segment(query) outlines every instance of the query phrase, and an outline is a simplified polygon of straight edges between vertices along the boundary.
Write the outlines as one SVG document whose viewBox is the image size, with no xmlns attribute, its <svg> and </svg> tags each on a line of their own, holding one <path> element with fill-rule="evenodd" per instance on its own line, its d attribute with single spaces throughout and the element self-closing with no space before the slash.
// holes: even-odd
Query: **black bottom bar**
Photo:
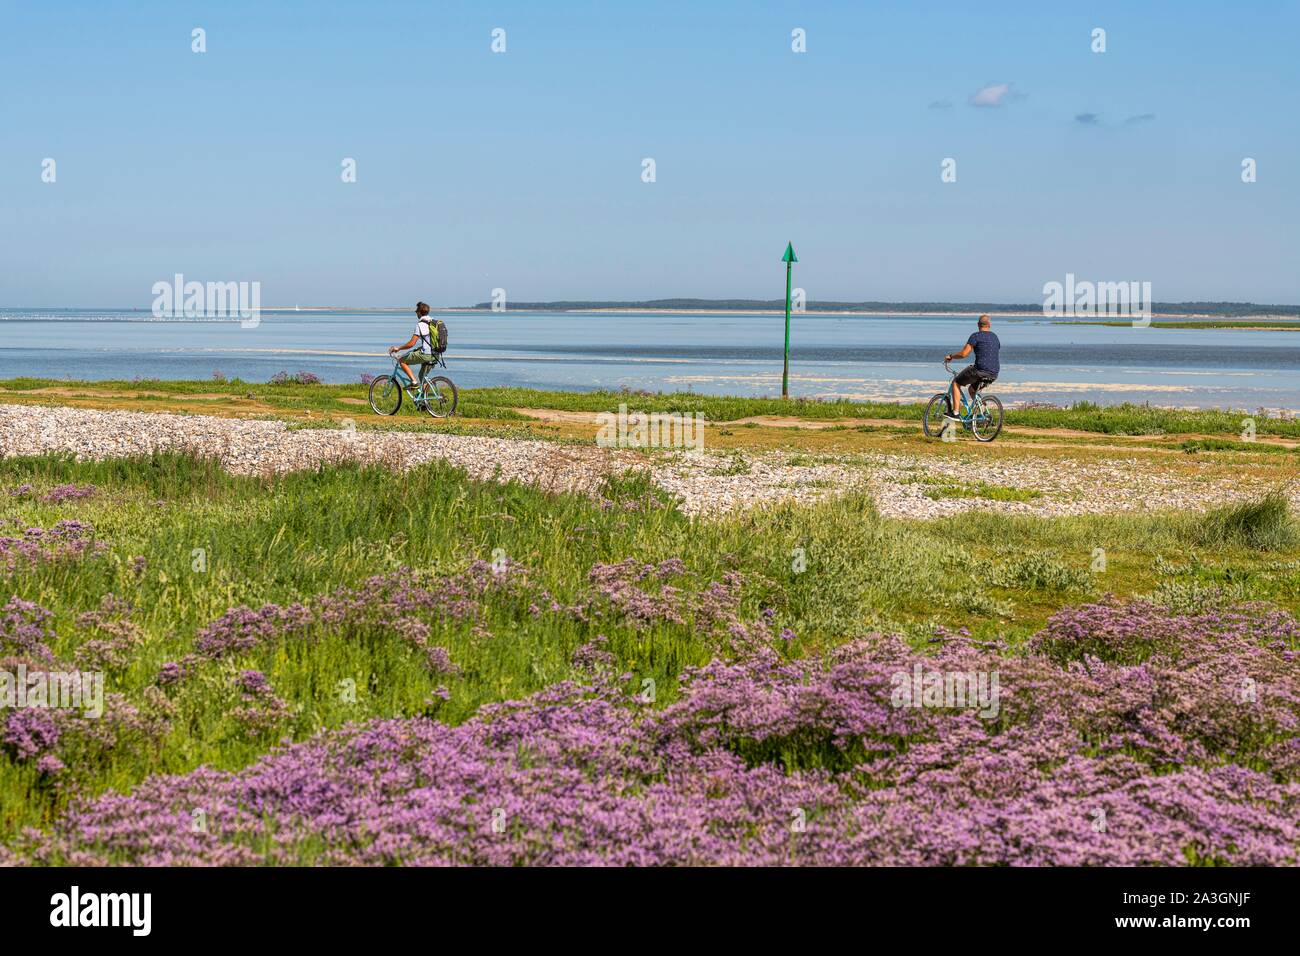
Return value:
<svg viewBox="0 0 1300 956">
<path fill-rule="evenodd" d="M 1018 932 L 1046 930 L 1058 941 L 1130 937 L 1143 940 L 1203 938 L 1229 943 L 1270 937 L 1293 925 L 1298 874 L 1289 869 L 1133 869 L 613 870 L 215 869 L 132 870 L 0 869 L 0 895 L 7 944 L 42 935 L 163 942 L 241 940 L 336 946 L 349 940 L 373 944 L 390 933 L 427 932 L 449 943 L 449 932 L 469 944 L 517 938 L 537 944 L 559 932 L 607 930 L 616 937 L 644 932 L 681 942 L 683 936 L 767 940 L 771 933 L 839 934 L 850 924 L 863 942 L 901 933 L 909 938 L 990 941 Z M 97 894 L 148 894 L 148 937 L 136 937 L 132 924 L 144 928 L 144 897 L 103 901 Z M 117 926 L 71 926 L 75 885 L 78 923 L 117 916 Z"/>
</svg>

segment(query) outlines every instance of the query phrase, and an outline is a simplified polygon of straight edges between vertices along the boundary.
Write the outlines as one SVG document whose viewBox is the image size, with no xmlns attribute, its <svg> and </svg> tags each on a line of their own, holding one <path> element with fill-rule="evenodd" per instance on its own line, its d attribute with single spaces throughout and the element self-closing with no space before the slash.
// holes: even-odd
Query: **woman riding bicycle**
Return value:
<svg viewBox="0 0 1300 956">
<path fill-rule="evenodd" d="M 388 351 L 391 356 L 404 349 L 410 349 L 397 359 L 412 384 L 418 380 L 407 363 L 412 363 L 421 365 L 418 382 L 422 384 L 430 366 L 436 362 L 431 326 L 427 318 L 430 312 L 430 306 L 421 301 L 416 306 L 417 323 L 410 339 L 402 345 L 390 347 Z"/>
<path fill-rule="evenodd" d="M 945 362 L 965 358 L 974 350 L 975 362 L 961 371 L 953 380 L 949 396 L 949 409 L 944 417 L 952 422 L 960 421 L 959 412 L 961 405 L 959 387 L 970 386 L 969 393 L 972 400 L 979 389 L 995 381 L 1000 371 L 1000 339 L 992 332 L 989 316 L 985 314 L 978 319 L 978 331 L 970 336 L 961 351 L 945 357 Z"/>
</svg>

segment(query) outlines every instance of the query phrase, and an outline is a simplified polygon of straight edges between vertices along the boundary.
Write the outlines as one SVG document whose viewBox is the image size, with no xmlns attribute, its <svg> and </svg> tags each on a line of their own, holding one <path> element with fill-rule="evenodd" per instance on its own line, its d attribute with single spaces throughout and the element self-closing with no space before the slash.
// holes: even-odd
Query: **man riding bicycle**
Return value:
<svg viewBox="0 0 1300 956">
<path fill-rule="evenodd" d="M 431 308 L 421 300 L 416 307 L 417 323 L 410 339 L 402 345 L 389 348 L 390 355 L 405 349 L 410 349 L 396 359 L 412 384 L 418 381 L 407 363 L 421 364 L 418 382 L 422 384 L 430 366 L 436 362 L 431 325 L 427 318 Z"/>
<path fill-rule="evenodd" d="M 959 387 L 968 386 L 971 401 L 980 389 L 996 380 L 1000 370 L 1000 339 L 992 332 L 989 316 L 985 314 L 978 319 L 978 331 L 970 336 L 961 351 L 945 357 L 945 362 L 965 358 L 974 350 L 975 362 L 961 371 L 953 380 L 948 398 L 949 407 L 944 419 L 955 422 L 960 420 L 958 413 L 961 406 Z"/>
</svg>

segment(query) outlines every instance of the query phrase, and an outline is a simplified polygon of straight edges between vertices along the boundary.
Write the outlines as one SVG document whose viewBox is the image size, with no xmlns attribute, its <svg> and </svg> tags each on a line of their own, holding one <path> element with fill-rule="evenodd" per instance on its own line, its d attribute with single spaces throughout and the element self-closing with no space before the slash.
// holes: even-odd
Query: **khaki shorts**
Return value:
<svg viewBox="0 0 1300 956">
<path fill-rule="evenodd" d="M 399 355 L 397 357 L 400 362 L 411 364 L 433 364 L 435 361 L 434 355 L 415 349 Z"/>
</svg>

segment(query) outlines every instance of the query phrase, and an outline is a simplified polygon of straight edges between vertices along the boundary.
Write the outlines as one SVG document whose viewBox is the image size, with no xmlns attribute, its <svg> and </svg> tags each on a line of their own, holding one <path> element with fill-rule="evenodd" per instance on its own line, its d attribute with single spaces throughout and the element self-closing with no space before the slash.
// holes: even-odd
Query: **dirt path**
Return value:
<svg viewBox="0 0 1300 956">
<path fill-rule="evenodd" d="M 879 427 L 920 427 L 919 421 L 900 419 L 853 418 L 813 419 L 782 416 L 764 416 L 760 415 L 731 420 L 722 420 L 708 423 L 720 427 L 730 427 L 751 424 L 769 427 L 810 429 L 817 430 L 838 427 L 874 426 Z M 515 412 L 538 420 L 579 424 L 595 424 L 595 413 L 531 408 L 512 408 Z M 1021 431 L 1049 436 L 1066 437 L 1097 438 L 1100 433 L 1060 428 L 1014 428 L 1006 426 L 1005 431 Z M 1107 438 L 1128 436 L 1106 436 Z"/>
<path fill-rule="evenodd" d="M 239 397 L 231 393 L 175 393 L 146 390 L 137 390 L 127 391 L 86 388 L 79 389 L 45 387 L 25 390 L 16 394 L 39 395 L 50 395 L 69 398 L 126 398 L 130 399 L 153 398 L 210 401 L 232 400 Z"/>
<path fill-rule="evenodd" d="M 718 427 L 731 427 L 751 424 L 765 427 L 822 430 L 838 427 L 921 427 L 918 421 L 899 419 L 856 418 L 816 419 L 781 416 L 751 416 L 743 418 L 709 423 Z M 1070 438 L 1083 440 L 1093 444 L 1118 447 L 1149 443 L 1153 436 L 1132 436 L 1056 427 L 1045 428 L 1006 425 L 1002 434 L 1039 438 Z M 595 413 L 531 408 L 512 408 L 513 411 L 539 421 L 595 425 Z M 1300 442 L 1271 437 L 1256 438 L 1258 443 L 1293 449 L 1300 447 Z M 1222 436 L 1193 434 L 1179 434 L 1179 439 L 1208 439 Z M 1060 447 L 1038 442 L 1020 442 L 1021 446 Z M 1001 445 L 1013 444 L 999 439 Z"/>
</svg>

